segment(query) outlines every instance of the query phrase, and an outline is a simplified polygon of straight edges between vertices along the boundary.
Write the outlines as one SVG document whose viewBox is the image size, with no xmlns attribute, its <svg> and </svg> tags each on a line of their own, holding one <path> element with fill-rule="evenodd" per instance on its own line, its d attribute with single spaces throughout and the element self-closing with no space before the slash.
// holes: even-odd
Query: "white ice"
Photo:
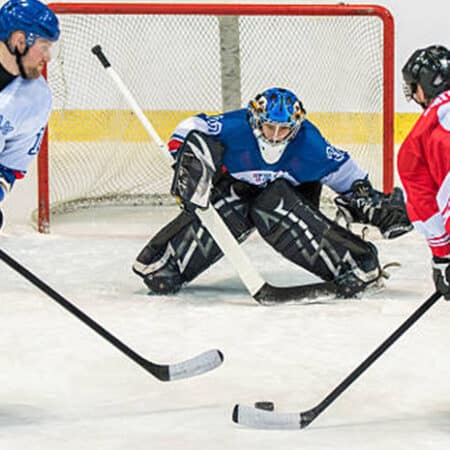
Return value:
<svg viewBox="0 0 450 450">
<path fill-rule="evenodd" d="M 382 263 L 401 262 L 382 291 L 359 299 L 320 304 L 261 307 L 251 299 L 228 261 L 222 260 L 174 297 L 149 296 L 144 285 L 130 270 L 133 260 L 145 243 L 177 211 L 164 209 L 153 212 L 139 208 L 112 208 L 83 211 L 60 219 L 50 235 L 39 235 L 26 224 L 9 222 L 0 238 L 1 248 L 141 355 L 155 362 L 177 362 L 212 348 L 221 349 L 225 355 L 224 364 L 216 370 L 196 378 L 169 383 L 159 382 L 10 268 L 0 262 L 0 450 L 326 450 L 442 450 L 450 448 L 450 303 L 441 300 L 304 431 L 264 431 L 241 428 L 230 421 L 234 403 L 252 404 L 258 400 L 272 400 L 281 413 L 309 409 L 320 401 L 388 336 L 433 292 L 430 270 L 430 254 L 421 236 L 413 233 L 393 241 L 384 241 L 374 235 Z M 282 259 L 255 235 L 244 246 L 259 271 L 273 284 L 285 285 L 313 280 L 307 273 Z"/>
</svg>

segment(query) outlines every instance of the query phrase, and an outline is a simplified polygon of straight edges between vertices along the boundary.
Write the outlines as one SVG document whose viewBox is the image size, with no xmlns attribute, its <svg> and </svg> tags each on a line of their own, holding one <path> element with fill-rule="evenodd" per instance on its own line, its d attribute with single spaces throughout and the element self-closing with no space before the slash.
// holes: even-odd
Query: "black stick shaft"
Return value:
<svg viewBox="0 0 450 450">
<path fill-rule="evenodd" d="M 79 319 L 89 327 L 130 358 L 147 371 L 158 377 L 157 374 L 160 368 L 157 364 L 152 363 L 139 355 L 87 315 L 40 279 L 0 249 L 0 259 L 42 291 L 64 308 Z"/>
<path fill-rule="evenodd" d="M 332 403 L 370 366 L 390 347 L 421 317 L 437 302 L 442 295 L 441 293 L 435 292 L 397 329 L 376 349 L 355 369 L 328 395 L 315 407 L 307 411 L 301 413 L 302 428 L 306 427 L 310 423 Z"/>
</svg>

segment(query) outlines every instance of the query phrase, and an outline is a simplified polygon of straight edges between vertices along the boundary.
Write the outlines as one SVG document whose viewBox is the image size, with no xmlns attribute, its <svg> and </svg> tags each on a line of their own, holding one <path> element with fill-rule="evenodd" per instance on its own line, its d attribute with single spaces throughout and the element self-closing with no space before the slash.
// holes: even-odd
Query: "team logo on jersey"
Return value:
<svg viewBox="0 0 450 450">
<path fill-rule="evenodd" d="M 221 116 L 209 117 L 206 121 L 208 128 L 208 134 L 215 135 L 220 134 L 220 133 L 222 129 L 222 124 L 219 120 L 223 118 L 222 114 Z"/>
<path fill-rule="evenodd" d="M 282 170 L 277 171 L 263 170 L 258 171 L 246 171 L 233 173 L 233 177 L 246 182 L 253 185 L 262 186 L 266 185 L 271 182 L 277 179 L 282 178 L 287 180 L 294 185 L 299 185 L 298 181 L 287 172 Z"/>
<path fill-rule="evenodd" d="M 4 116 L 0 114 L 0 133 L 4 135 L 5 135 L 13 131 L 14 129 L 9 120 L 7 120 Z"/>
<path fill-rule="evenodd" d="M 328 145 L 326 148 L 327 158 L 331 160 L 335 160 L 335 161 L 339 162 L 343 161 L 345 157 L 345 153 L 341 150 L 337 149 L 331 145 Z"/>
</svg>

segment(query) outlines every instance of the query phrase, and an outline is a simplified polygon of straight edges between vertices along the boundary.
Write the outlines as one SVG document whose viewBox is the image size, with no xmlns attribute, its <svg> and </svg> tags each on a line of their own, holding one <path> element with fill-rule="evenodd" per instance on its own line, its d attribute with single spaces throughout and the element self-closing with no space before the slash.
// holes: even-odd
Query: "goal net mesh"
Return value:
<svg viewBox="0 0 450 450">
<path fill-rule="evenodd" d="M 53 108 L 48 131 L 48 186 L 51 210 L 60 212 L 79 207 L 105 203 L 158 204 L 167 201 L 171 178 L 171 169 L 91 50 L 93 46 L 100 44 L 111 64 L 132 93 L 161 138 L 166 142 L 178 122 L 199 112 L 216 113 L 246 106 L 251 97 L 269 87 L 282 86 L 294 91 L 302 101 L 307 111 L 307 116 L 334 145 L 347 151 L 369 172 L 376 187 L 383 188 L 384 152 L 383 145 L 383 22 L 376 16 L 227 15 L 187 14 L 65 14 L 59 14 L 62 32 L 57 56 L 47 67 L 47 77 L 53 96 Z"/>
</svg>

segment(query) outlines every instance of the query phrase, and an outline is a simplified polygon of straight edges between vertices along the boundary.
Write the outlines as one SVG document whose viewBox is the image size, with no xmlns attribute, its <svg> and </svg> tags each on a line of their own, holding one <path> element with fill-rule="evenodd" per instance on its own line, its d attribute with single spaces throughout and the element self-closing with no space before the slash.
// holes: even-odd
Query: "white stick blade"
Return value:
<svg viewBox="0 0 450 450">
<path fill-rule="evenodd" d="M 210 350 L 188 360 L 175 364 L 169 365 L 169 379 L 170 381 L 193 377 L 215 369 L 223 363 L 223 354 L 218 350 Z"/>
<path fill-rule="evenodd" d="M 233 422 L 252 428 L 263 429 L 276 429 L 280 430 L 289 429 L 300 429 L 300 413 L 279 413 L 255 408 L 243 405 L 235 405 L 233 412 Z"/>
</svg>

